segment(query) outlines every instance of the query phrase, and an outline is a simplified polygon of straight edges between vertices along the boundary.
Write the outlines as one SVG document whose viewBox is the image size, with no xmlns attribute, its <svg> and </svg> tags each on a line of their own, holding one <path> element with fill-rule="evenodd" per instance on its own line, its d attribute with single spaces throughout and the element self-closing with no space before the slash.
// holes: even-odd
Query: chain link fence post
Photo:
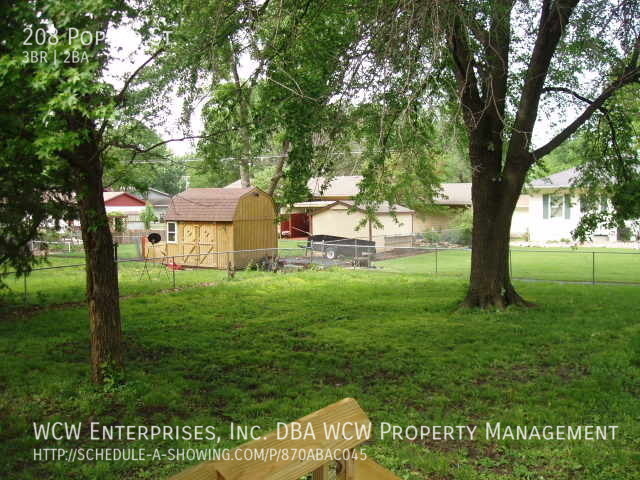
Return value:
<svg viewBox="0 0 640 480">
<path fill-rule="evenodd" d="M 592 284 L 596 285 L 595 284 L 595 251 L 592 251 Z"/>
<path fill-rule="evenodd" d="M 357 245 L 358 240 L 356 239 L 354 240 L 355 244 L 354 246 L 355 254 L 353 265 L 353 269 L 355 270 L 356 269 L 356 265 L 359 261 L 358 254 L 358 243 Z"/>
<path fill-rule="evenodd" d="M 513 275 L 512 264 L 513 266 L 512 257 L 512 251 L 510 247 L 509 248 L 509 262 L 510 278 L 513 279 Z"/>
<path fill-rule="evenodd" d="M 116 272 L 117 277 L 118 275 L 118 242 L 114 242 L 113 247 L 113 255 L 115 266 Z"/>
</svg>

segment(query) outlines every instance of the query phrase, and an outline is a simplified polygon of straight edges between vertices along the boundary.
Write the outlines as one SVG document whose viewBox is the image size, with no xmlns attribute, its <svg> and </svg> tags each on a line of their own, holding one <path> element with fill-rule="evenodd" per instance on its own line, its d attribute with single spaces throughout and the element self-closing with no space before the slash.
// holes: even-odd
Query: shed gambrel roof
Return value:
<svg viewBox="0 0 640 480">
<path fill-rule="evenodd" d="M 245 195 L 253 191 L 260 191 L 254 187 L 248 188 L 192 188 L 185 191 L 172 197 L 166 217 L 167 221 L 233 221 L 235 216 L 236 209 L 241 198 Z"/>
</svg>

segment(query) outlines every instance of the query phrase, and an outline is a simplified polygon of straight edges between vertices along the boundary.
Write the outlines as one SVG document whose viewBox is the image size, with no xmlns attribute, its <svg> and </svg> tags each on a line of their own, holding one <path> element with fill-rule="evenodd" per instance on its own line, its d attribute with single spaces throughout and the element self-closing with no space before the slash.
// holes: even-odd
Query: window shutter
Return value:
<svg viewBox="0 0 640 480">
<path fill-rule="evenodd" d="M 564 213 L 565 219 L 570 219 L 571 209 L 571 195 L 566 194 L 565 196 L 564 194 Z"/>
<path fill-rule="evenodd" d="M 549 205 L 550 199 L 548 194 L 544 194 L 542 198 L 543 198 L 543 218 L 548 220 L 549 216 Z"/>
</svg>

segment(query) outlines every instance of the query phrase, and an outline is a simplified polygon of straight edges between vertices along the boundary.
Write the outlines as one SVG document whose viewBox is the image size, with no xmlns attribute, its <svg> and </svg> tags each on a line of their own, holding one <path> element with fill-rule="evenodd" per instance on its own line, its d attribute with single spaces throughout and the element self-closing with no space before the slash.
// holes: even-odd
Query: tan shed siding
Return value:
<svg viewBox="0 0 640 480">
<path fill-rule="evenodd" d="M 234 226 L 232 222 L 217 222 L 217 226 L 216 230 L 218 249 L 219 252 L 229 252 L 234 250 Z M 231 267 L 235 268 L 234 260 L 232 255 L 228 253 L 222 253 L 218 255 L 218 268 L 223 269 L 229 268 L 227 267 L 231 260 Z"/>
<path fill-rule="evenodd" d="M 272 200 L 267 194 L 259 190 L 254 191 L 244 195 L 239 201 L 234 219 L 235 221 L 242 220 L 250 220 L 275 219 L 275 208 Z"/>
<path fill-rule="evenodd" d="M 145 257 L 153 259 L 159 257 L 169 257 L 177 255 L 182 255 L 182 250 L 180 244 L 168 244 L 164 242 L 160 242 L 154 245 L 150 244 L 149 242 L 145 242 Z M 159 258 L 158 260 L 151 260 L 153 261 L 162 262 Z M 180 263 L 178 259 L 176 257 L 176 263 Z"/>
<path fill-rule="evenodd" d="M 253 192 L 242 197 L 238 205 L 234 222 L 234 250 L 241 250 L 272 249 L 277 247 L 277 226 L 275 222 L 276 213 L 274 205 L 270 197 L 263 192 L 256 190 L 257 196 Z M 261 250 L 256 252 L 235 253 L 234 268 L 244 268 L 251 260 L 255 261 L 267 256 L 276 255 L 276 251 Z"/>
<path fill-rule="evenodd" d="M 199 265 L 214 268 L 218 267 L 219 258 L 218 251 L 219 251 L 217 237 L 218 222 L 204 222 L 200 224 L 200 236 L 199 234 L 200 250 Z"/>
<path fill-rule="evenodd" d="M 230 261 L 232 268 L 243 268 L 252 260 L 258 260 L 269 255 L 276 255 L 277 251 L 266 251 L 277 247 L 277 226 L 275 222 L 276 212 L 270 196 L 256 189 L 240 197 L 233 221 L 178 220 L 177 243 L 162 242 L 154 246 L 147 245 L 145 253 L 148 257 L 176 256 L 175 260 L 176 264 L 195 267 L 204 267 L 226 269 Z M 236 254 L 224 253 L 239 250 L 257 250 L 261 251 Z"/>
</svg>

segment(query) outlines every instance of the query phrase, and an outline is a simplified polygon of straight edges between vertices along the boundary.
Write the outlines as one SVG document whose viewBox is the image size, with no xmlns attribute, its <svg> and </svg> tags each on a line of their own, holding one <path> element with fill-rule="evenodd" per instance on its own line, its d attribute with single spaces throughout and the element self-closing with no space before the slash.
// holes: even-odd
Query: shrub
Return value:
<svg viewBox="0 0 640 480">
<path fill-rule="evenodd" d="M 140 218 L 144 225 L 145 230 L 149 230 L 151 228 L 151 224 L 158 221 L 158 217 L 156 215 L 153 207 L 151 204 L 147 204 L 143 212 L 141 213 Z"/>
<path fill-rule="evenodd" d="M 441 241 L 441 232 L 435 231 L 429 231 L 424 233 L 423 237 L 425 242 L 430 243 L 437 243 Z"/>
<path fill-rule="evenodd" d="M 465 246 L 470 246 L 472 237 L 473 214 L 471 209 L 465 209 L 454 216 L 450 224 L 451 229 L 442 233 L 442 239 L 447 242 Z"/>
</svg>

